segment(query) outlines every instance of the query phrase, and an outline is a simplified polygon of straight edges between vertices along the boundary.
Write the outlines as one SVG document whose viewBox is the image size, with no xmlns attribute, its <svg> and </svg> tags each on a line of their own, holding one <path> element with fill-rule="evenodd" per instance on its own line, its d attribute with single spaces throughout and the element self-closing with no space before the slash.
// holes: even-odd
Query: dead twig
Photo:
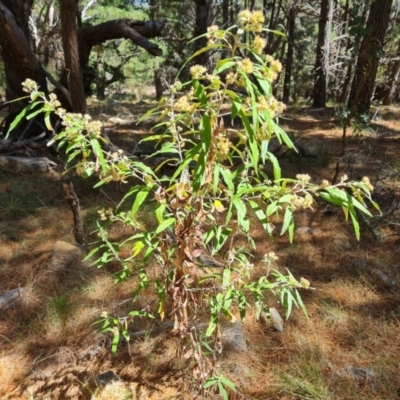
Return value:
<svg viewBox="0 0 400 400">
<path fill-rule="evenodd" d="M 72 182 L 68 183 L 70 184 L 63 183 L 63 188 L 64 194 L 66 199 L 69 204 L 73 214 L 74 222 L 74 236 L 76 241 L 81 248 L 87 253 L 87 245 L 84 232 L 83 225 L 83 221 L 80 208 L 79 200 L 74 190 Z"/>
</svg>

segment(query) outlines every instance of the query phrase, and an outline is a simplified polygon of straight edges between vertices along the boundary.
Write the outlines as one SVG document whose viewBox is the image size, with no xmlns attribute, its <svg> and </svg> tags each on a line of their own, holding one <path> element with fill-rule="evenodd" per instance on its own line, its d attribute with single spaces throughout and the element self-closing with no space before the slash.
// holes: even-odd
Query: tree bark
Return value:
<svg viewBox="0 0 400 400">
<path fill-rule="evenodd" d="M 69 88 L 71 94 L 74 98 L 73 107 L 69 106 L 68 96 L 62 95 L 58 88 L 58 94 L 63 107 L 80 112 L 86 112 L 85 98 L 82 94 L 81 75 L 81 69 L 83 70 L 84 84 L 86 89 L 90 88 L 90 84 L 94 78 L 94 74 L 87 66 L 91 48 L 95 45 L 108 40 L 123 38 L 130 39 L 136 44 L 144 48 L 153 55 L 161 55 L 163 51 L 155 44 L 150 42 L 148 38 L 159 36 L 166 22 L 150 21 L 144 22 L 125 19 L 107 22 L 96 26 L 83 28 L 77 35 L 76 30 L 76 18 L 77 0 L 61 0 L 61 13 L 63 29 L 63 38 L 66 48 L 66 62 L 68 71 L 65 75 L 65 80 L 61 79 L 64 86 Z M 0 0 L 0 25 L 2 29 L 0 36 L 0 43 L 1 53 L 4 63 L 6 78 L 6 100 L 12 100 L 26 96 L 22 89 L 21 83 L 28 78 L 38 83 L 41 91 L 47 93 L 46 75 L 32 49 L 30 38 L 28 21 L 33 0 Z M 19 102 L 13 102 L 10 111 L 15 112 L 22 106 Z"/>
<path fill-rule="evenodd" d="M 214 0 L 194 0 L 195 2 L 196 9 L 194 36 L 196 38 L 200 36 L 205 34 L 209 25 L 212 24 L 212 15 L 211 15 L 214 5 Z M 209 67 L 211 63 L 210 57 L 211 53 L 208 51 L 197 56 L 194 61 L 196 63 L 204 66 Z M 195 51 L 199 50 L 207 45 L 207 38 L 204 36 L 195 41 Z"/>
<path fill-rule="evenodd" d="M 61 0 L 60 5 L 61 27 L 64 52 L 66 76 L 67 85 L 71 98 L 73 111 L 78 113 L 87 114 L 88 112 L 83 84 L 79 54 L 78 36 L 77 32 L 76 17 L 78 13 L 78 5 L 77 0 Z"/>
<path fill-rule="evenodd" d="M 390 62 L 387 69 L 388 81 L 387 87 L 386 87 L 382 104 L 386 106 L 391 105 L 397 86 L 398 79 L 400 74 L 400 42 L 396 54 L 396 61 Z"/>
<path fill-rule="evenodd" d="M 377 71 L 383 49 L 385 37 L 389 21 L 392 4 L 392 0 L 374 0 L 370 7 L 370 11 L 366 27 L 367 32 L 361 43 L 356 67 L 348 104 L 348 109 L 353 109 L 357 112 L 362 114 L 369 113 Z"/>
<path fill-rule="evenodd" d="M 152 38 L 160 36 L 165 25 L 165 21 L 138 21 L 126 19 L 119 19 L 106 22 L 98 25 L 83 28 L 78 32 L 79 50 L 79 56 L 81 67 L 87 66 L 89 60 L 90 52 L 93 46 L 109 40 L 124 38 L 129 40 L 148 51 L 151 55 L 158 56 L 162 56 L 162 51 L 156 44 L 149 41 L 148 38 Z"/>
<path fill-rule="evenodd" d="M 269 21 L 268 28 L 270 31 L 266 35 L 266 46 L 264 52 L 267 54 L 273 55 L 279 47 L 282 40 L 282 36 L 279 36 L 272 32 L 277 27 L 279 15 L 282 8 L 282 0 L 274 0 L 271 7 L 270 16 L 266 16 L 266 10 L 268 9 L 266 0 L 264 0 L 263 3 L 264 14 L 267 21 Z"/>
<path fill-rule="evenodd" d="M 313 107 L 326 107 L 326 89 L 328 81 L 329 56 L 330 54 L 330 40 L 331 26 L 333 15 L 333 0 L 321 0 L 321 9 L 319 22 L 318 41 L 316 52 L 316 60 L 314 76 Z"/>
<path fill-rule="evenodd" d="M 31 79 L 38 83 L 42 91 L 47 92 L 47 88 L 45 75 L 40 66 L 39 60 L 32 51 L 30 45 L 28 37 L 25 33 L 27 26 L 27 20 L 24 21 L 26 8 L 22 7 L 23 12 L 15 16 L 9 8 L 5 6 L 5 1 L 0 1 L 0 23 L 2 30 L 0 37 L 0 44 L 6 77 L 6 100 L 11 100 L 26 96 L 22 89 L 21 83 L 27 79 Z M 11 103 L 11 112 L 21 106 L 17 103 Z M 21 10 L 14 5 L 16 12 Z"/>
<path fill-rule="evenodd" d="M 287 34 L 288 46 L 286 60 L 284 79 L 283 95 L 282 99 L 284 103 L 289 103 L 290 97 L 291 86 L 292 74 L 293 61 L 294 53 L 294 41 L 295 27 L 295 23 L 297 12 L 296 8 L 292 5 L 289 10 L 288 17 L 288 36 Z"/>
</svg>

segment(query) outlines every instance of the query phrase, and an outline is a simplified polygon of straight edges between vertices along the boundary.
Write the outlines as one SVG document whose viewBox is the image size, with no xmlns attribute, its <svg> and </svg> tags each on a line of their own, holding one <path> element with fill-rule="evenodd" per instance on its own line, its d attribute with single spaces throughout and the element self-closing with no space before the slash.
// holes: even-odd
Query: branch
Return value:
<svg viewBox="0 0 400 400">
<path fill-rule="evenodd" d="M 46 76 L 49 80 L 55 87 L 61 91 L 67 100 L 71 108 L 72 108 L 72 102 L 71 97 L 69 92 L 60 82 L 56 81 L 52 75 L 41 65 L 41 67 L 44 72 Z"/>
<path fill-rule="evenodd" d="M 81 213 L 80 205 L 79 200 L 74 189 L 72 182 L 68 183 L 70 184 L 63 183 L 63 189 L 65 198 L 69 204 L 73 214 L 74 222 L 74 234 L 76 242 L 80 245 L 83 250 L 87 253 L 87 246 L 85 238 L 84 230 L 83 225 L 83 219 Z"/>
<path fill-rule="evenodd" d="M 160 36 L 165 25 L 165 21 L 138 21 L 127 19 L 119 19 L 110 21 L 90 27 L 86 27 L 80 30 L 78 34 L 79 48 L 79 53 L 81 66 L 86 66 L 88 62 L 90 53 L 92 47 L 105 41 L 123 38 L 131 40 L 135 44 L 143 48 L 153 55 L 158 56 L 162 56 L 162 50 L 154 43 L 147 39 Z"/>
</svg>

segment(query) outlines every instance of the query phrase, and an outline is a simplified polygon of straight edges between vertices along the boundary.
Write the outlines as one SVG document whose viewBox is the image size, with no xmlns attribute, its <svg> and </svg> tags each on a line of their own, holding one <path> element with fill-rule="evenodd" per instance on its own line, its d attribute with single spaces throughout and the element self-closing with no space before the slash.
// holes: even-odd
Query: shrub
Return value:
<svg viewBox="0 0 400 400">
<path fill-rule="evenodd" d="M 185 83 L 175 82 L 168 96 L 162 99 L 158 107 L 143 117 L 158 118 L 158 128 L 164 132 L 145 139 L 159 144 L 152 157 L 165 157 L 163 163 L 154 170 L 145 162 L 118 152 L 112 153 L 102 150 L 101 124 L 87 116 L 72 114 L 53 106 L 65 128 L 55 138 L 60 148 L 65 145 L 69 163 L 74 161 L 76 172 L 85 177 L 96 174 L 100 177 L 97 187 L 112 181 L 134 182 L 116 210 L 102 210 L 100 220 L 119 221 L 133 228 L 134 234 L 119 244 L 110 242 L 105 226 L 99 223 L 98 233 L 102 241 L 87 257 L 98 256 L 94 264 L 101 266 L 113 259 L 118 259 L 123 264 L 117 280 L 123 280 L 132 273 L 138 273 L 140 281 L 135 294 L 153 284 L 158 297 L 158 314 L 161 319 L 170 318 L 181 339 L 181 355 L 191 366 L 195 378 L 204 389 L 216 386 L 222 395 L 227 380 L 214 371 L 216 358 L 221 351 L 220 325 L 221 317 L 244 319 L 249 307 L 255 309 L 256 318 L 268 313 L 267 295 L 271 293 L 279 298 L 288 318 L 294 305 L 307 312 L 297 289 L 310 287 L 308 280 L 296 280 L 289 272 L 285 275 L 270 269 L 271 263 L 277 258 L 273 252 L 266 254 L 262 262 L 266 272 L 255 280 L 249 252 L 238 245 L 237 237 L 246 237 L 251 247 L 258 247 L 251 235 L 251 221 L 258 219 L 268 235 L 273 236 L 272 216 L 283 219 L 281 235 L 288 233 L 291 242 L 294 234 L 294 212 L 299 209 L 312 208 L 316 196 L 342 207 L 346 217 L 350 215 L 357 238 L 360 234 L 356 211 L 370 215 L 362 198 L 369 198 L 372 187 L 366 177 L 360 182 L 348 182 L 344 176 L 339 184 L 331 185 L 326 181 L 314 185 L 307 174 L 297 175 L 297 179 L 283 179 L 278 159 L 269 151 L 270 141 L 275 138 L 293 148 L 291 140 L 277 123 L 277 117 L 285 107 L 272 96 L 272 86 L 281 69 L 281 64 L 271 56 L 262 54 L 265 42 L 258 34 L 261 28 L 260 13 L 245 11 L 239 16 L 240 26 L 225 30 L 209 27 L 207 47 L 194 54 L 188 62 L 194 61 L 201 52 L 217 50 L 228 57 L 219 60 L 212 72 L 197 64 L 190 68 L 192 79 Z M 102 329 L 114 333 L 114 351 L 121 335 L 129 339 L 128 323 L 137 317 L 154 317 L 149 309 L 133 310 L 127 317 L 103 316 Z M 205 306 L 208 310 L 209 322 L 204 335 L 205 346 L 194 322 Z M 147 224 L 138 217 L 144 204 L 151 204 L 152 217 L 156 224 Z M 31 90 L 32 101 L 42 98 L 45 110 L 52 106 L 34 86 Z M 150 262 L 158 264 L 158 275 L 151 281 L 146 270 Z M 252 32 L 252 44 L 243 43 L 244 30 Z M 120 249 L 129 246 L 132 250 L 127 258 L 120 257 Z M 240 126 L 233 135 L 227 126 L 231 123 Z M 130 201 L 129 211 L 123 211 L 119 206 Z M 160 172 L 162 166 L 167 166 L 170 174 Z M 166 314 L 167 299 L 172 305 Z M 272 166 L 270 175 L 266 171 L 266 165 Z M 205 356 L 205 351 L 212 353 L 212 357 Z"/>
</svg>

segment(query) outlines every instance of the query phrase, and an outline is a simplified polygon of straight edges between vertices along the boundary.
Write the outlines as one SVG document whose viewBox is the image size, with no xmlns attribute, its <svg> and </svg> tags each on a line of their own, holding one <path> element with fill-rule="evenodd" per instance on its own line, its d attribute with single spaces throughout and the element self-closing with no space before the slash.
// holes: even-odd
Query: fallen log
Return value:
<svg viewBox="0 0 400 400">
<path fill-rule="evenodd" d="M 46 172 L 51 171 L 53 167 L 57 166 L 57 164 L 45 157 L 33 158 L 26 158 L 10 156 L 0 156 L 0 167 L 17 172 Z"/>
</svg>

